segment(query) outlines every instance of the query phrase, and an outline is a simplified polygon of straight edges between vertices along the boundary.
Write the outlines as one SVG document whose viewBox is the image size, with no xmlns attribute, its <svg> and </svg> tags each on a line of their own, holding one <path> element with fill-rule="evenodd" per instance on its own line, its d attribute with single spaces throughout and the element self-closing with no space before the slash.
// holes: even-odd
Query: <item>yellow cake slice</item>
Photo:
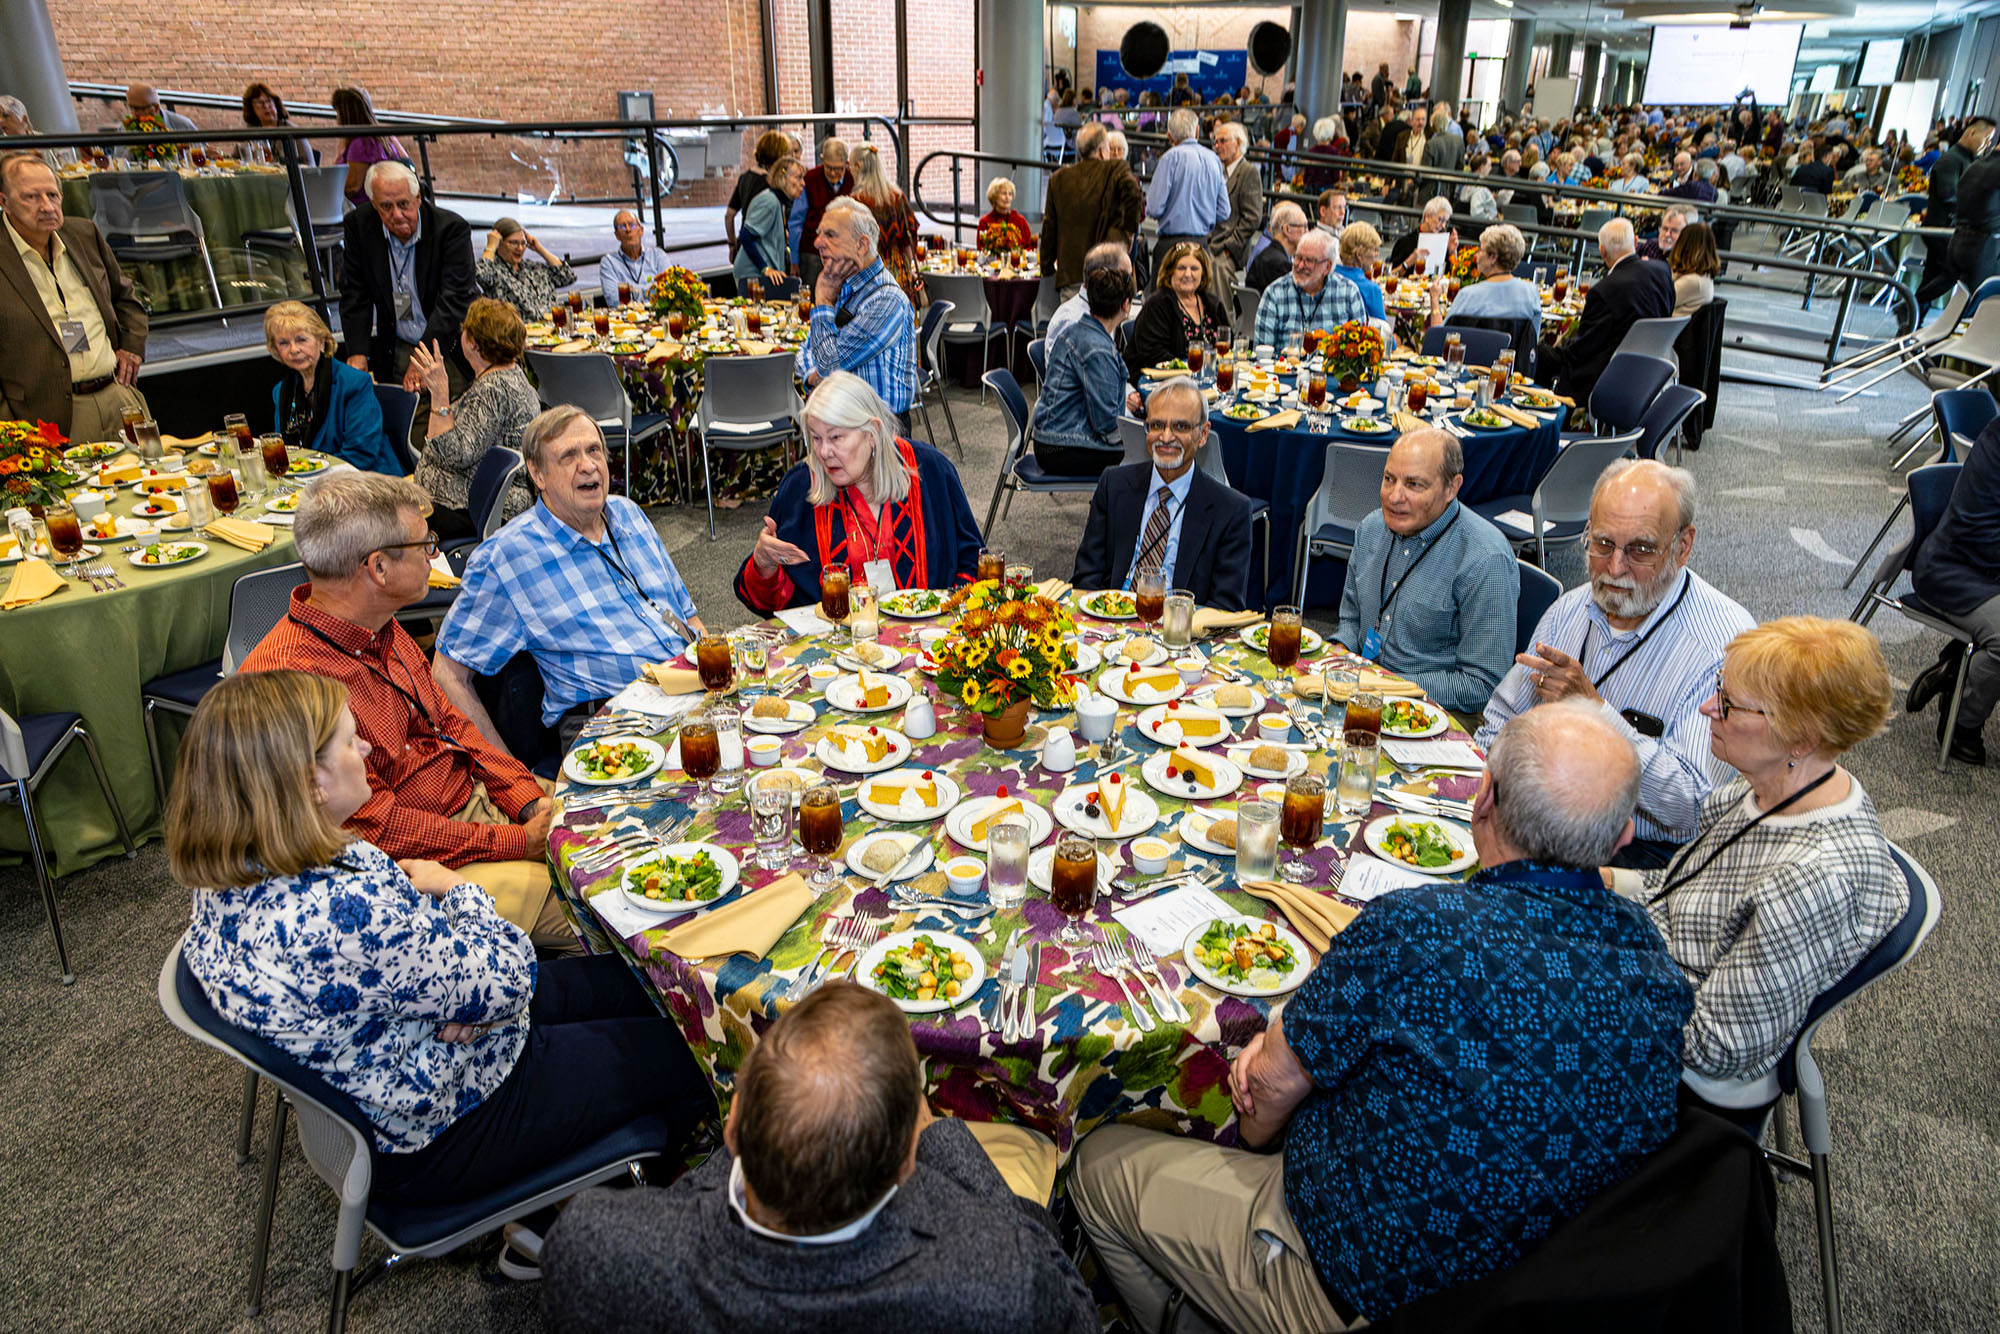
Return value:
<svg viewBox="0 0 2000 1334">
<path fill-rule="evenodd" d="M 1183 737 L 1206 737 L 1219 736 L 1225 729 L 1221 717 L 1183 710 L 1171 710 L 1163 721 L 1179 724 Z"/>
<path fill-rule="evenodd" d="M 976 842 L 986 839 L 990 827 L 998 820 L 1012 814 L 1024 814 L 1024 807 L 1018 799 L 1006 798 L 997 801 L 987 814 L 973 824 L 969 832 L 971 839 Z"/>
<path fill-rule="evenodd" d="M 891 748 L 888 739 L 870 729 L 849 728 L 837 730 L 836 734 L 845 753 L 851 753 L 856 746 L 862 749 L 868 763 L 878 763 L 888 755 Z"/>
<path fill-rule="evenodd" d="M 1180 682 L 1178 672 L 1173 670 L 1136 670 L 1127 674 L 1124 684 L 1126 691 L 1130 693 L 1143 686 L 1160 691 L 1169 691 Z"/>
<path fill-rule="evenodd" d="M 1121 826 L 1126 803 L 1127 789 L 1122 775 L 1114 773 L 1104 778 L 1098 785 L 1099 800 L 1111 829 L 1115 830 Z"/>
<path fill-rule="evenodd" d="M 98 482 L 102 485 L 115 485 L 139 481 L 144 472 L 140 464 L 134 463 L 123 465 L 101 465 L 98 475 Z"/>
<path fill-rule="evenodd" d="M 1220 785 L 1219 773 L 1213 762 L 1209 760 L 1197 749 L 1184 742 L 1175 748 L 1169 763 L 1182 773 L 1190 775 L 1205 788 L 1212 788 Z"/>
<path fill-rule="evenodd" d="M 905 794 L 914 792 L 926 808 L 935 809 L 940 801 L 935 777 L 929 773 L 914 781 L 894 783 L 876 782 L 868 785 L 867 792 L 868 798 L 875 803 L 888 806 L 899 806 Z"/>
<path fill-rule="evenodd" d="M 886 706 L 890 702 L 891 692 L 885 680 L 879 677 L 871 677 L 868 671 L 864 668 L 859 671 L 860 695 L 860 702 L 864 708 L 877 708 Z"/>
</svg>

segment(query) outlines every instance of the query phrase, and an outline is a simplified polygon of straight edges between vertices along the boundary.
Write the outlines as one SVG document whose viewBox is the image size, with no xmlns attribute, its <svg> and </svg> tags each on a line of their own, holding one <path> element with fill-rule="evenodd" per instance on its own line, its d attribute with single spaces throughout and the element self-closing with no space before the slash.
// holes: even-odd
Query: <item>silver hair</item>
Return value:
<svg viewBox="0 0 2000 1334">
<path fill-rule="evenodd" d="M 848 145 L 840 138 L 830 136 L 821 143 L 819 149 L 819 157 L 822 162 L 829 156 L 837 156 L 845 161 L 850 155 Z"/>
<path fill-rule="evenodd" d="M 895 414 L 864 380 L 850 372 L 837 371 L 828 375 L 806 400 L 803 415 L 807 421 L 842 430 L 861 430 L 871 437 L 872 488 L 878 508 L 885 501 L 902 502 L 910 491 L 910 477 L 895 443 Z M 808 444 L 805 457 L 813 481 L 808 499 L 814 506 L 834 502 L 838 492 L 818 455 Z"/>
<path fill-rule="evenodd" d="M 1307 231 L 1298 244 L 1298 252 L 1305 252 L 1310 245 L 1325 253 L 1319 257 L 1331 258 L 1335 255 L 1334 240 L 1326 233 L 1316 227 Z"/>
<path fill-rule="evenodd" d="M 1607 258 L 1620 257 L 1632 253 L 1635 248 L 1633 227 L 1629 218 L 1617 217 L 1606 221 L 1598 230 L 1598 244 L 1600 253 Z"/>
<path fill-rule="evenodd" d="M 1452 210 L 1450 201 L 1443 196 L 1435 196 L 1425 202 L 1422 211 L 1422 216 L 1426 219 L 1438 217 L 1449 218 Z"/>
<path fill-rule="evenodd" d="M 1333 115 L 1319 118 L 1312 126 L 1312 136 L 1315 143 L 1327 143 L 1339 136 L 1339 123 Z"/>
<path fill-rule="evenodd" d="M 1698 221 L 1698 209 L 1692 205 L 1683 203 L 1677 203 L 1668 206 L 1663 212 L 1663 216 L 1670 215 L 1681 217 L 1684 224 Z"/>
<path fill-rule="evenodd" d="M 1603 470 L 1593 487 L 1590 508 L 1594 512 L 1601 496 L 1607 487 L 1636 470 L 1644 470 L 1645 476 L 1656 477 L 1673 492 L 1677 507 L 1677 529 L 1686 529 L 1695 525 L 1697 510 L 1697 485 L 1693 474 L 1684 468 L 1676 467 L 1653 460 L 1628 459 L 1616 460 Z"/>
<path fill-rule="evenodd" d="M 1248 133 L 1240 123 L 1232 121 L 1227 121 L 1216 127 L 1213 132 L 1213 137 L 1218 141 L 1226 137 L 1247 148 L 1248 142 Z"/>
<path fill-rule="evenodd" d="M 1129 150 L 1129 142 L 1126 136 L 1121 130 L 1109 130 L 1105 138 L 1105 148 L 1112 153 L 1114 158 L 1122 160 L 1128 156 Z"/>
<path fill-rule="evenodd" d="M 9 95 L 0 95 L 0 112 L 26 120 L 29 114 L 25 105 L 19 98 Z"/>
<path fill-rule="evenodd" d="M 867 205 L 851 197 L 843 196 L 834 200 L 828 204 L 823 216 L 839 215 L 850 219 L 849 224 L 854 231 L 866 239 L 870 255 L 879 253 L 881 231 L 879 223 Z"/>
<path fill-rule="evenodd" d="M 1481 231 L 1478 246 L 1484 250 L 1499 264 L 1510 273 L 1522 262 L 1528 247 L 1523 233 L 1515 225 L 1503 223 L 1490 226 Z"/>
<path fill-rule="evenodd" d="M 1108 133 L 1107 127 L 1100 121 L 1091 121 L 1080 128 L 1075 139 L 1078 159 L 1094 159 L 1101 151 Z"/>
<path fill-rule="evenodd" d="M 407 182 L 413 196 L 421 198 L 421 183 L 415 171 L 406 163 L 399 160 L 385 159 L 370 166 L 365 174 L 363 184 L 364 193 L 372 202 L 376 196 L 381 182 L 393 176 L 399 176 Z"/>
<path fill-rule="evenodd" d="M 372 552 L 404 540 L 402 512 L 407 509 L 428 515 L 432 501 L 413 479 L 347 469 L 329 473 L 306 487 L 301 496 L 292 528 L 300 558 L 311 578 L 328 580 L 352 576 Z"/>
<path fill-rule="evenodd" d="M 1608 862 L 1637 804 L 1640 774 L 1639 760 L 1631 744 L 1606 722 L 1597 708 L 1575 699 L 1538 706 L 1511 719 L 1498 733 L 1488 754 L 1495 826 L 1502 838 L 1532 861 L 1580 869 L 1597 868 Z M 1575 743 L 1591 732 L 1611 743 L 1612 762 L 1604 766 L 1598 747 L 1580 747 Z"/>
<path fill-rule="evenodd" d="M 1199 122 L 1196 113 L 1190 108 L 1182 107 L 1174 110 L 1168 118 L 1167 127 L 1168 138 L 1175 144 L 1195 138 L 1198 132 Z"/>
<path fill-rule="evenodd" d="M 1712 181 L 1718 174 L 1717 162 L 1713 159 L 1704 158 L 1697 161 L 1694 165 L 1694 174 L 1700 179 L 1706 181 Z"/>
<path fill-rule="evenodd" d="M 1270 234 L 1275 237 L 1283 226 L 1293 223 L 1304 224 L 1306 220 L 1304 212 L 1297 204 L 1290 201 L 1282 201 L 1272 207 L 1268 225 Z"/>
<path fill-rule="evenodd" d="M 589 413 L 572 404 L 562 404 L 541 412 L 522 428 L 519 447 L 524 460 L 531 468 L 540 469 L 545 465 L 545 453 L 548 445 L 563 435 L 574 422 L 581 420 L 589 424 L 602 444 L 603 433 Z"/>
</svg>

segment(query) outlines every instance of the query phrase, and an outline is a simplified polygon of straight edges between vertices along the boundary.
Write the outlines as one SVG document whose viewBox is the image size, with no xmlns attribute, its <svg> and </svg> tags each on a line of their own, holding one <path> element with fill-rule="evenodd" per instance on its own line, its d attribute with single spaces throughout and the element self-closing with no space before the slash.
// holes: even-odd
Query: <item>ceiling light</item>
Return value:
<svg viewBox="0 0 2000 1334">
<path fill-rule="evenodd" d="M 1619 6 L 1623 19 L 1678 25 L 1725 24 L 1739 21 L 1738 6 L 1723 0 L 1636 0 Z M 1771 5 L 1754 9 L 1754 17 L 1767 22 L 1804 21 L 1852 17 L 1856 11 L 1856 0 L 1771 0 Z"/>
</svg>

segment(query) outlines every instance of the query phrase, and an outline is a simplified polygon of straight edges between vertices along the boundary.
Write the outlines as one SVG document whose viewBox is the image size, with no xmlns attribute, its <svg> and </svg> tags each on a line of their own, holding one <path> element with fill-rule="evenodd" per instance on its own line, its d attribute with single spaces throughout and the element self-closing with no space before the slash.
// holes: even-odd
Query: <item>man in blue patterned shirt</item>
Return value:
<svg viewBox="0 0 2000 1334">
<path fill-rule="evenodd" d="M 915 321 L 911 302 L 879 257 L 880 227 L 868 206 L 846 197 L 828 204 L 815 239 L 823 264 L 817 280 L 807 339 L 797 355 L 797 369 L 809 390 L 834 371 L 845 370 L 860 376 L 893 411 L 906 416 L 915 398 L 917 366 Z"/>
<path fill-rule="evenodd" d="M 603 436 L 587 413 L 562 405 L 535 417 L 522 431 L 521 450 L 541 499 L 480 546 L 467 566 L 463 586 L 437 638 L 433 674 L 448 696 L 491 740 L 504 745 L 473 687 L 472 675 L 494 675 L 522 650 L 532 653 L 544 682 L 543 722 L 554 727 L 569 712 L 580 718 L 639 677 L 645 664 L 665 661 L 686 649 L 704 631 L 690 593 L 643 510 L 628 498 L 608 495 L 609 471 Z"/>
<path fill-rule="evenodd" d="M 1692 991 L 1642 910 L 1610 893 L 1595 869 L 1630 836 L 1640 770 L 1632 746 L 1592 709 L 1560 704 L 1521 715 L 1495 741 L 1471 821 L 1482 870 L 1469 880 L 1400 889 L 1373 901 L 1334 941 L 1297 995 L 1238 1058 L 1230 1076 L 1242 1149 L 1196 1143 L 1123 1124 L 1102 1127 L 1079 1146 L 1072 1189 L 1084 1226 L 1139 1328 L 1154 1329 L 1175 1286 L 1215 1322 L 1240 1333 L 1348 1329 L 1361 1317 L 1378 1323 L 1407 1302 L 1504 1269 L 1667 1140 L 1674 1130 L 1683 1028 L 1692 1012 Z"/>
<path fill-rule="evenodd" d="M 1323 232 L 1311 231 L 1301 238 L 1292 257 L 1291 272 L 1268 285 L 1260 301 L 1254 324 L 1254 343 L 1283 351 L 1288 342 L 1297 340 L 1305 329 L 1330 329 L 1347 321 L 1365 321 L 1368 315 L 1358 286 L 1333 271 L 1335 242 Z"/>
</svg>

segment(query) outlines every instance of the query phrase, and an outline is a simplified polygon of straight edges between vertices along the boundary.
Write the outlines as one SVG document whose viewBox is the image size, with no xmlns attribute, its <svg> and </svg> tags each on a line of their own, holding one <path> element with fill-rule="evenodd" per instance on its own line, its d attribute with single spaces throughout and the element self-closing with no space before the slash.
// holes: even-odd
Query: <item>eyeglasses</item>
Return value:
<svg viewBox="0 0 2000 1334">
<path fill-rule="evenodd" d="M 1177 435 L 1192 435 L 1204 425 L 1205 421 L 1194 421 L 1161 419 L 1147 421 L 1145 427 L 1147 436 L 1151 436 L 1170 433 Z"/>
<path fill-rule="evenodd" d="M 434 531 L 427 530 L 425 538 L 419 541 L 389 544 L 374 549 L 371 554 L 421 547 L 427 559 L 435 557 L 439 550 L 439 537 Z"/>
<path fill-rule="evenodd" d="M 1768 717 L 1766 710 L 1752 708 L 1733 702 L 1724 691 L 1722 672 L 1719 668 L 1716 674 L 1714 694 L 1720 719 L 1726 721 L 1732 712 L 1738 712 Z"/>
<path fill-rule="evenodd" d="M 1601 534 L 1592 534 L 1588 541 L 1588 552 L 1591 557 L 1605 561 L 1622 552 L 1627 564 L 1636 567 L 1649 567 L 1658 564 L 1666 555 L 1667 547 L 1649 541 L 1639 540 L 1620 546 L 1610 538 Z"/>
</svg>

